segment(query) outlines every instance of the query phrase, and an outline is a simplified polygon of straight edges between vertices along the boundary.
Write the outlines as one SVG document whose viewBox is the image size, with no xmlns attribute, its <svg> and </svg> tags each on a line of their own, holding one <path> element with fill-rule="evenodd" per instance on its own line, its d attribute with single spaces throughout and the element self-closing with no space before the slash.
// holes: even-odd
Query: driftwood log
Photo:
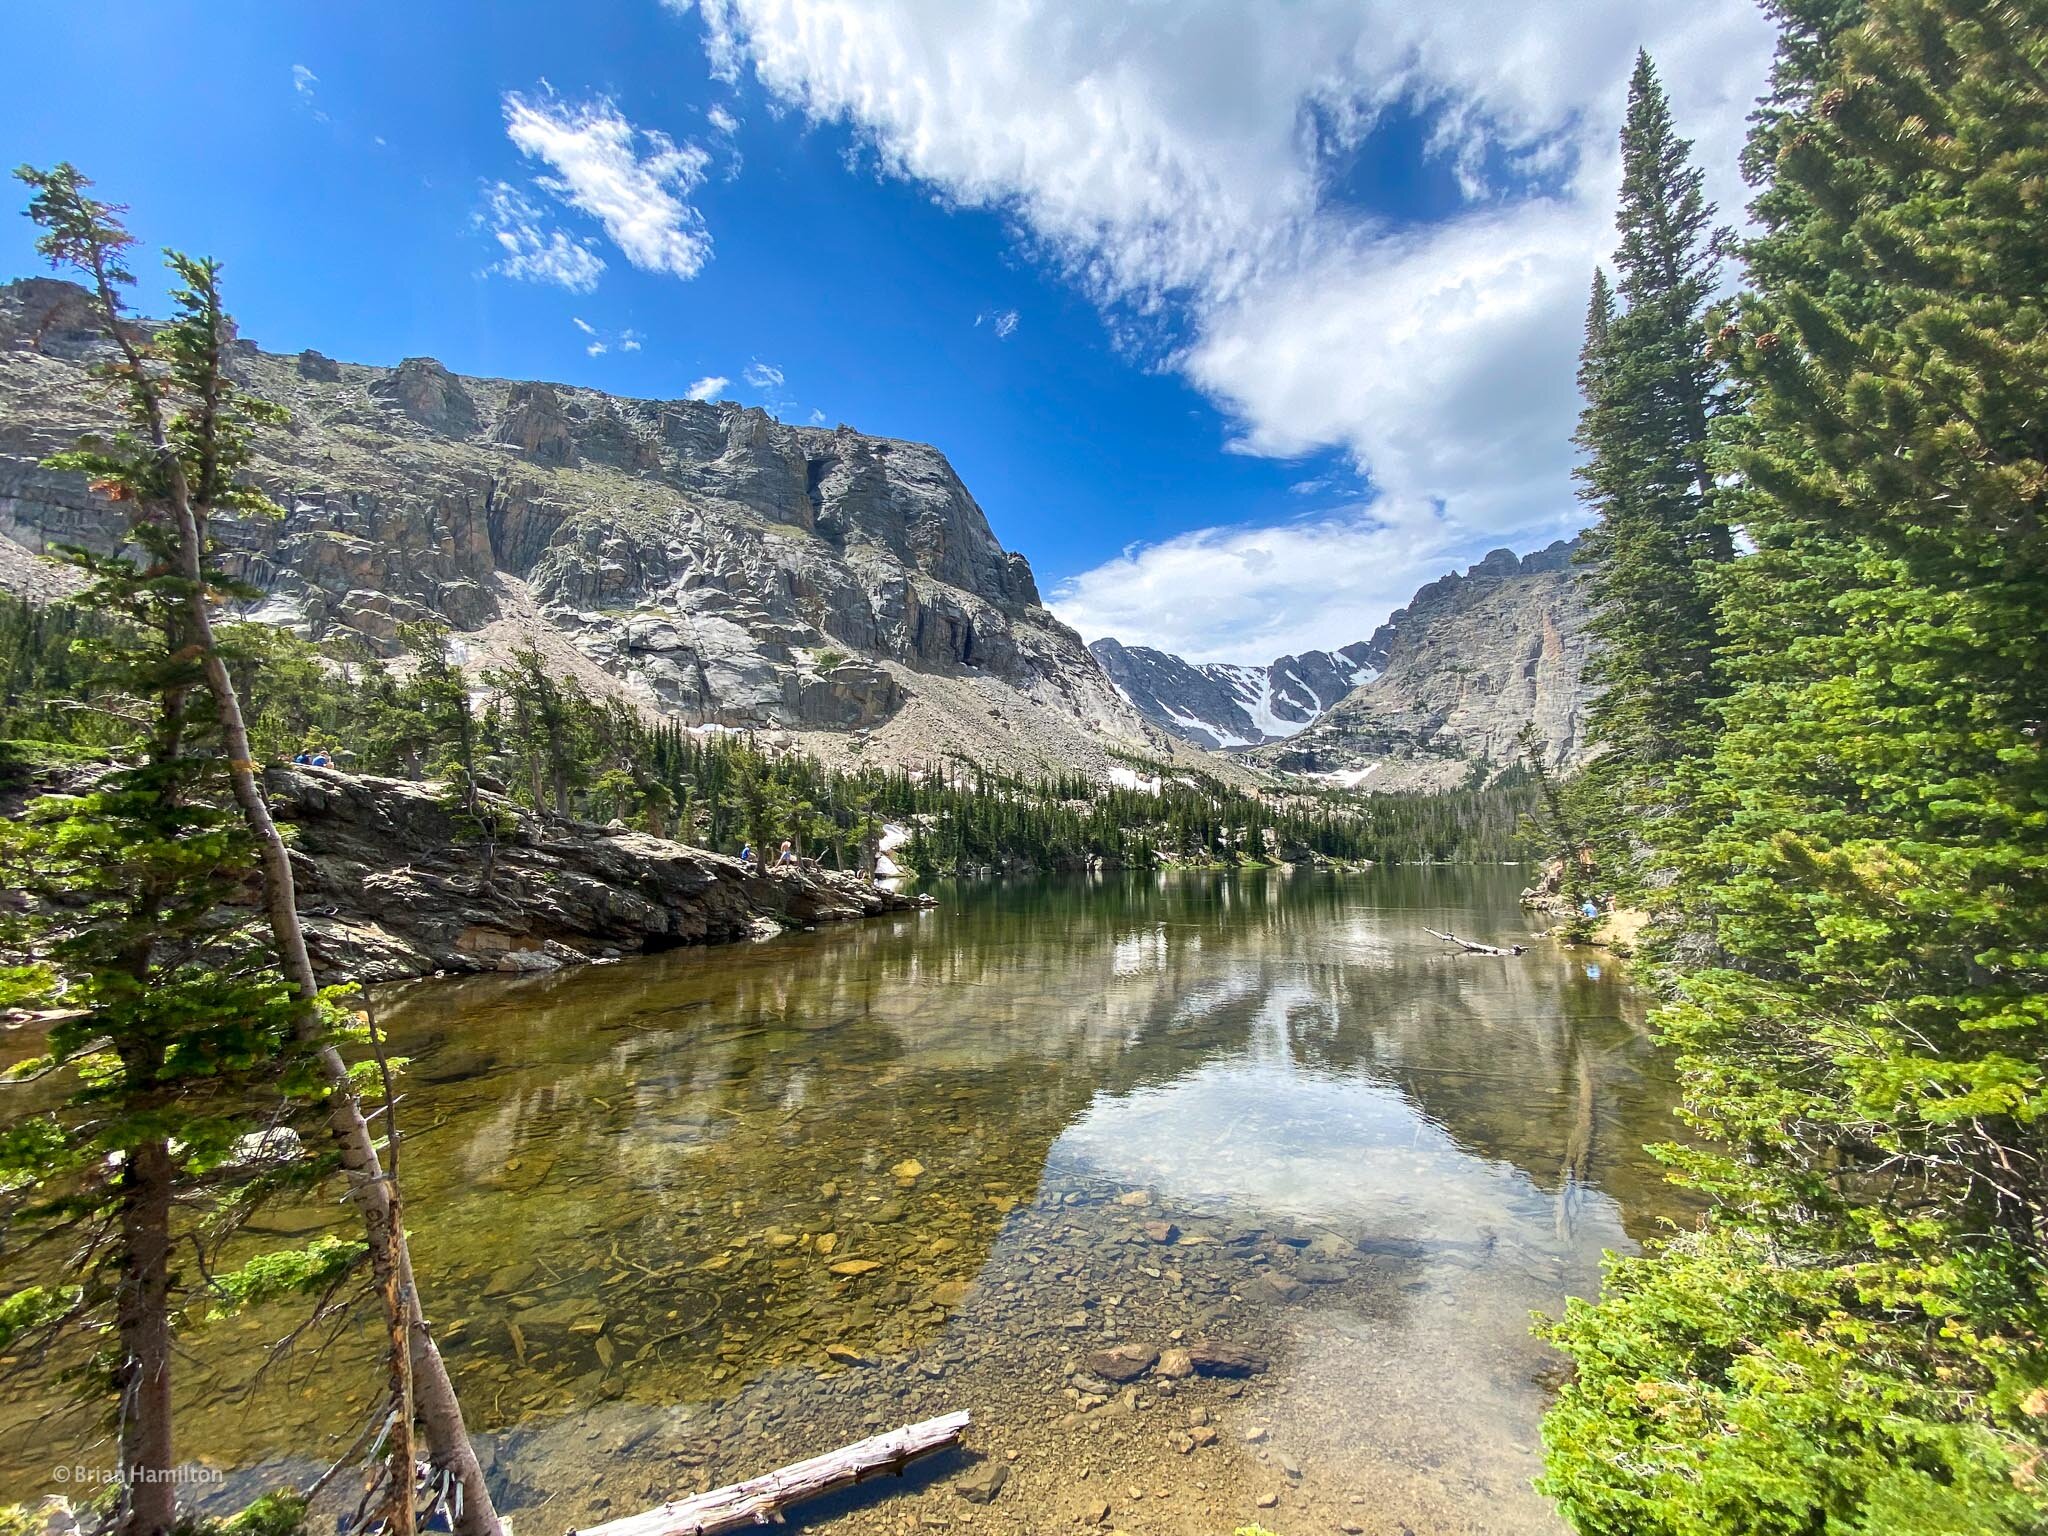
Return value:
<svg viewBox="0 0 2048 1536">
<path fill-rule="evenodd" d="M 1518 956 L 1526 951 L 1527 945 L 1514 945 L 1505 947 L 1486 944 L 1461 938 L 1454 934 L 1425 928 L 1424 931 L 1440 939 L 1458 946 L 1466 952 L 1505 957 Z"/>
<path fill-rule="evenodd" d="M 744 1527 L 781 1522 L 780 1510 L 799 1501 L 885 1473 L 900 1473 L 909 1462 L 956 1444 L 970 1423 L 970 1413 L 964 1410 L 907 1426 L 785 1467 L 765 1475 L 591 1527 L 568 1536 L 708 1536 Z"/>
</svg>

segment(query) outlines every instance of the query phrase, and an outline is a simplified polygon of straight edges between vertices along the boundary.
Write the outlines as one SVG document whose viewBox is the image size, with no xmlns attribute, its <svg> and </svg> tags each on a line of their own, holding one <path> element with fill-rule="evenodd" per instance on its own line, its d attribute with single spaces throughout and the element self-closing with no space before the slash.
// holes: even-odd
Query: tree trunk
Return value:
<svg viewBox="0 0 2048 1536">
<path fill-rule="evenodd" d="M 159 1137 L 131 1149 L 121 1173 L 120 1217 L 124 1255 L 116 1311 L 122 1361 L 115 1375 L 120 1399 L 119 1470 L 123 1481 L 118 1536 L 164 1536 L 176 1522 L 171 1399 L 172 1363 L 168 1312 L 172 1167 L 168 1144 Z"/>
<path fill-rule="evenodd" d="M 318 1044 L 315 1058 L 328 1087 L 325 1112 L 355 1199 L 363 1213 L 374 1276 L 395 1275 L 407 1316 L 393 1323 L 410 1331 L 415 1398 L 433 1461 L 454 1473 L 463 1489 L 463 1512 L 455 1527 L 462 1536 L 502 1536 L 502 1528 L 464 1424 L 460 1404 L 422 1311 L 403 1228 L 394 1219 L 394 1199 L 345 1061 L 331 1044 Z M 192 585 L 187 602 L 209 690 L 213 696 L 234 795 L 261 854 L 264 905 L 281 966 L 302 1003 L 294 1027 L 303 1043 L 321 1042 L 326 1032 L 318 1004 L 319 988 L 299 919 L 289 853 L 263 797 L 240 703 L 214 641 L 201 553 L 204 542 L 188 498 L 175 498 L 182 571 Z"/>
</svg>

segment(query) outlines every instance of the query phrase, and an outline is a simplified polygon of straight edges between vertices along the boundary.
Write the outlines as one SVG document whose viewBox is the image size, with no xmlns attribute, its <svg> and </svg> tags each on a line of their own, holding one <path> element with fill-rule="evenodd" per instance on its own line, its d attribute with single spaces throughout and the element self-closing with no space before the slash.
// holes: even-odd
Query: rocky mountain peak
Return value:
<svg viewBox="0 0 2048 1536">
<path fill-rule="evenodd" d="M 403 360 L 391 374 L 368 385 L 368 392 L 373 398 L 393 403 L 411 420 L 446 436 L 465 437 L 474 434 L 480 425 L 476 405 L 460 381 L 434 358 L 415 357 Z"/>
<path fill-rule="evenodd" d="M 739 403 L 625 399 L 565 384 L 466 377 L 425 356 L 386 369 L 238 345 L 233 364 L 243 385 L 290 408 L 291 429 L 262 435 L 254 475 L 288 512 L 282 522 L 226 528 L 235 569 L 266 594 L 258 614 L 318 635 L 348 628 L 388 651 L 406 620 L 441 618 L 481 657 L 538 642 L 587 684 L 694 723 L 793 731 L 829 758 L 860 750 L 896 760 L 930 760 L 949 752 L 1028 769 L 1111 763 L 1104 742 L 1161 748 L 1073 634 L 1044 609 L 1027 560 L 1004 548 L 945 456 L 930 446 L 839 429 L 794 426 Z M 35 550 L 61 541 L 107 547 L 120 523 L 80 480 L 43 471 L 38 461 L 94 422 L 82 367 L 99 353 L 82 289 L 32 278 L 0 288 L 0 535 Z"/>
<path fill-rule="evenodd" d="M 1578 541 L 1563 539 L 1525 556 L 1497 549 L 1463 573 L 1450 573 L 1424 586 L 1375 633 L 1367 648 L 1379 671 L 1302 731 L 1251 754 L 1262 766 L 1375 789 L 1446 788 L 1500 771 L 1519 757 L 1517 737 L 1525 724 L 1533 724 L 1551 767 L 1574 767 L 1586 759 L 1585 712 L 1591 696 L 1584 672 L 1590 646 L 1587 598 L 1574 565 Z"/>
<path fill-rule="evenodd" d="M 1533 719 L 1559 766 L 1583 758 L 1585 608 L 1572 571 L 1576 542 L 1560 541 L 1527 555 L 1496 548 L 1464 572 L 1451 572 L 1423 586 L 1368 639 L 1341 648 L 1281 657 L 1263 666 L 1195 664 L 1165 652 L 1102 638 L 1089 647 L 1131 704 L 1157 726 L 1206 749 L 1245 750 L 1260 765 L 1353 785 L 1373 776 L 1374 788 L 1451 787 L 1477 768 L 1489 773 L 1512 761 L 1521 724 Z"/>
</svg>

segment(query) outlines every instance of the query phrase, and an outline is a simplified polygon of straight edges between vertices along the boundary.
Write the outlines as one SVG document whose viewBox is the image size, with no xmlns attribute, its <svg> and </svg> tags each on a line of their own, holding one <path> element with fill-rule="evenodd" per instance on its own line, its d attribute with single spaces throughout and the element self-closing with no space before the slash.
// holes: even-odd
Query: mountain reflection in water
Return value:
<svg viewBox="0 0 2048 1536">
<path fill-rule="evenodd" d="M 1624 980 L 1543 944 L 1516 960 L 1448 953 L 1423 927 L 1507 937 L 1527 931 L 1512 869 L 1056 880 L 941 891 L 941 908 L 836 931 L 561 973 L 385 988 L 380 1021 L 407 1058 L 404 1171 L 420 1279 L 475 1428 L 488 1432 L 507 1506 L 526 1530 L 563 1529 L 959 1406 L 975 1410 L 978 1446 L 1017 1453 L 1010 1482 L 975 1529 L 1041 1531 L 1110 1502 L 1127 1530 L 1217 1532 L 1258 1517 L 1279 1529 L 1556 1530 L 1529 1486 L 1549 1356 L 1529 1334 L 1529 1313 L 1593 1289 L 1602 1247 L 1629 1248 L 1677 1208 L 1640 1147 L 1671 1135 L 1671 1090 Z M 197 1331 L 182 1381 L 181 1444 L 232 1470 L 303 1475 L 337 1456 L 373 1412 L 377 1343 L 369 1327 L 296 1354 L 248 1390 L 261 1351 L 294 1321 L 282 1310 Z M 1247 1384 L 1148 1378 L 1127 1389 L 1090 1376 L 1084 1355 L 1117 1340 L 1172 1347 L 1176 1335 L 1252 1346 L 1273 1364 Z M 91 1421 L 42 1402 L 5 1410 L 0 1492 L 43 1492 L 50 1464 L 105 1458 Z M 819 1506 L 816 1528 L 869 1532 L 964 1513 L 939 1467 L 894 1500 L 850 1496 Z M 343 1220 L 331 1202 L 265 1215 L 269 1232 L 304 1234 Z"/>
</svg>

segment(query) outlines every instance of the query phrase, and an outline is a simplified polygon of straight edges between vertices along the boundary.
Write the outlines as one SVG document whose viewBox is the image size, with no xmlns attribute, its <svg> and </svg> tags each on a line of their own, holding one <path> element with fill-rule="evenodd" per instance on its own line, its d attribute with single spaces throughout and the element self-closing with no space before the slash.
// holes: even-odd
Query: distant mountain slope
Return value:
<svg viewBox="0 0 2048 1536">
<path fill-rule="evenodd" d="M 1336 652 L 1316 651 L 1281 658 L 1264 667 L 1191 663 L 1180 657 L 1148 647 L 1126 647 L 1112 637 L 1091 642 L 1089 648 L 1127 699 L 1151 722 L 1205 749 L 1235 749 L 1284 738 L 1302 729 L 1354 687 L 1376 675 L 1379 658 L 1372 642 L 1359 642 Z"/>
<path fill-rule="evenodd" d="M 930 446 L 837 430 L 793 427 L 731 402 L 628 400 L 569 386 L 457 376 L 428 357 L 387 368 L 340 363 L 313 351 L 280 355 L 238 342 L 231 366 L 245 386 L 290 408 L 290 429 L 262 434 L 254 476 L 288 511 L 282 522 L 227 526 L 235 570 L 267 594 L 256 615 L 319 635 L 350 629 L 388 653 L 404 621 L 437 618 L 454 629 L 465 653 L 485 662 L 519 644 L 537 644 L 563 672 L 684 721 L 786 731 L 823 757 L 920 763 L 955 752 L 1022 772 L 1077 769 L 1106 777 L 1116 745 L 1157 756 L 1174 751 L 1117 692 L 1076 635 L 1043 607 L 1026 559 L 1003 549 L 944 455 Z M 46 278 L 0 284 L 0 538 L 32 551 L 65 542 L 108 548 L 121 523 L 81 478 L 41 470 L 38 460 L 112 419 L 86 368 L 101 355 L 79 288 Z"/>
<path fill-rule="evenodd" d="M 1373 636 L 1379 674 L 1300 731 L 1249 753 L 1257 766 L 1378 790 L 1451 788 L 1477 773 L 1490 777 L 1516 760 L 1521 727 L 1532 721 L 1550 766 L 1573 768 L 1586 758 L 1588 607 L 1582 580 L 1572 564 L 1577 542 L 1560 541 L 1525 557 L 1497 549 L 1464 574 L 1450 574 L 1424 587 Z"/>
</svg>

